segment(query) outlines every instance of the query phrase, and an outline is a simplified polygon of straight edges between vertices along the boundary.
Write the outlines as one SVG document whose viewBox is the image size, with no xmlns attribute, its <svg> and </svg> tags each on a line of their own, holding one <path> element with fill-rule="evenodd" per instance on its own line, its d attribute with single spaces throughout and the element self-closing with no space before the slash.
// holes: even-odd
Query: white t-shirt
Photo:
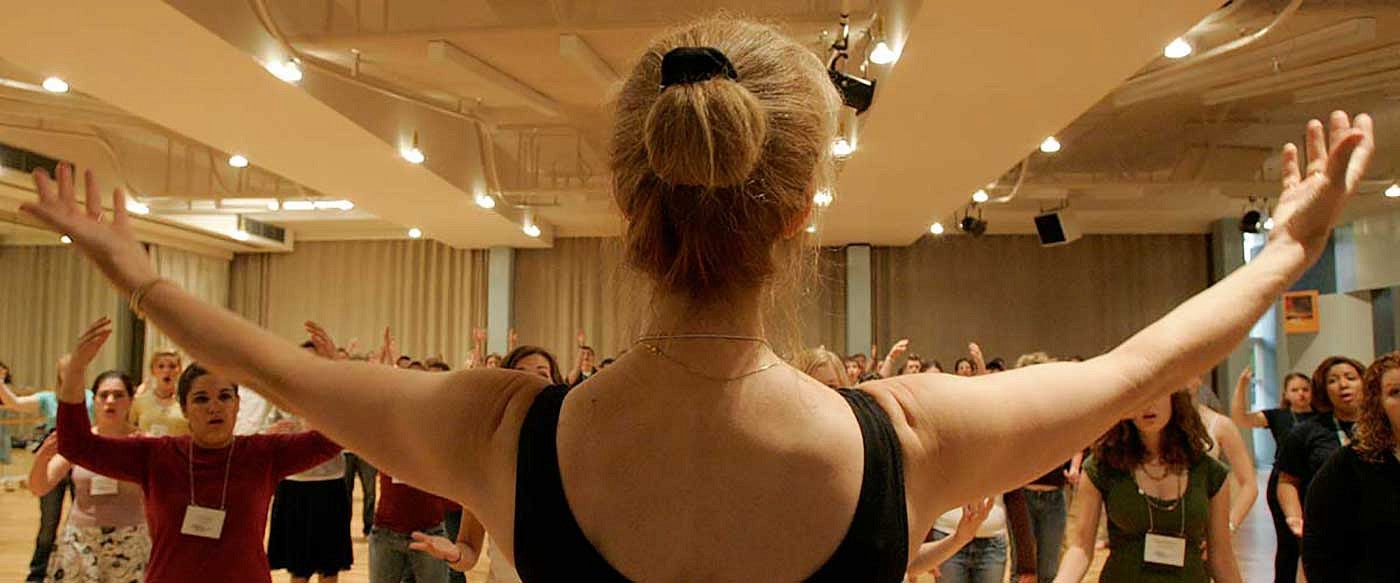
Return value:
<svg viewBox="0 0 1400 583">
<path fill-rule="evenodd" d="M 1006 534 L 1007 522 L 1007 516 L 1003 496 L 999 495 L 995 497 L 994 506 L 975 534 L 976 538 L 985 538 L 1001 536 Z M 963 514 L 961 505 L 943 514 L 936 520 L 935 529 L 946 534 L 951 534 L 955 532 Z"/>
</svg>

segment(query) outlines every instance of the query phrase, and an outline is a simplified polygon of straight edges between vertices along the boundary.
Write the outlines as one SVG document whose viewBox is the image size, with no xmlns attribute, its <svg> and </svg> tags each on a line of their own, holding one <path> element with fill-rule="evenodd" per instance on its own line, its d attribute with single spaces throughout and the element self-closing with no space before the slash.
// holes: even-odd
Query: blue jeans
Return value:
<svg viewBox="0 0 1400 583">
<path fill-rule="evenodd" d="M 370 583 L 400 583 L 410 571 L 415 583 L 448 583 L 448 574 L 450 570 L 447 563 L 422 552 L 410 550 L 408 546 L 412 539 L 410 534 L 405 534 L 374 526 L 369 540 L 370 562 Z M 440 526 L 424 531 L 427 535 L 446 536 L 445 530 Z"/>
<path fill-rule="evenodd" d="M 1005 576 L 1007 553 L 1007 541 L 1005 536 L 975 538 L 939 567 L 940 574 L 939 583 L 1001 583 Z M 933 540 L 945 539 L 949 534 L 934 530 Z"/>
<path fill-rule="evenodd" d="M 36 537 L 35 546 L 29 567 L 26 583 L 42 583 L 46 578 L 50 556 L 54 549 L 61 520 L 65 494 L 71 490 L 71 481 L 65 476 L 52 490 L 39 499 L 40 509 L 40 527 Z"/>
<path fill-rule="evenodd" d="M 1050 583 L 1056 578 L 1066 528 L 1067 514 L 1067 505 L 1064 490 L 1042 491 L 1023 489 L 1029 510 L 1032 530 L 1036 540 L 1037 578 L 1040 583 Z"/>
</svg>

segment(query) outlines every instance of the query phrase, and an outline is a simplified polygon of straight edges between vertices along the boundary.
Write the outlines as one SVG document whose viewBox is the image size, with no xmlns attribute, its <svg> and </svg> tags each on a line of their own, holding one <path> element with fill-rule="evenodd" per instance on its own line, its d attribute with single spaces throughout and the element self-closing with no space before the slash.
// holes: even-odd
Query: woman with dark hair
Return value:
<svg viewBox="0 0 1400 583">
<path fill-rule="evenodd" d="M 501 368 L 527 372 L 548 379 L 553 385 L 563 384 L 563 380 L 560 374 L 556 359 L 550 352 L 541 347 L 530 345 L 521 345 L 509 352 L 504 358 Z"/>
<path fill-rule="evenodd" d="M 1394 554 L 1396 537 L 1400 532 L 1400 417 L 1400 352 L 1391 352 L 1376 359 L 1365 372 L 1363 393 L 1352 443 L 1331 457 L 1314 478 L 1307 494 L 1302 555 L 1304 570 L 1309 580 L 1319 582 L 1346 581 L 1400 581 L 1400 562 Z"/>
<path fill-rule="evenodd" d="M 29 474 L 29 489 L 36 496 L 43 496 L 68 479 L 72 481 L 75 497 L 55 553 L 51 556 L 46 582 L 119 582 L 142 581 L 151 550 L 151 542 L 145 519 L 142 493 L 139 486 L 131 482 L 114 480 L 72 463 L 58 452 L 58 439 L 49 435 L 36 454 Z M 131 379 L 119 371 L 109 370 L 97 376 L 90 389 L 94 396 L 96 424 L 91 431 L 105 437 L 126 437 L 140 432 L 127 418 L 136 392 Z"/>
<path fill-rule="evenodd" d="M 1272 519 L 1277 541 L 1275 560 L 1275 573 L 1288 575 L 1278 577 L 1277 581 L 1294 581 L 1299 554 L 1298 540 L 1286 521 L 1286 515 L 1278 500 L 1279 458 L 1283 443 L 1296 425 L 1315 416 L 1312 405 L 1312 381 L 1307 375 L 1297 372 L 1289 373 L 1284 379 L 1280 407 L 1249 412 L 1246 399 L 1252 388 L 1252 370 L 1247 366 L 1238 379 L 1235 391 L 1231 399 L 1231 419 L 1241 428 L 1268 428 L 1275 442 L 1275 456 L 1265 490 L 1266 502 Z"/>
<path fill-rule="evenodd" d="M 1117 424 L 1095 444 L 1092 455 L 1083 464 L 1088 481 L 1082 481 L 1074 499 L 1077 520 L 1055 581 L 1080 582 L 1093 559 L 1095 536 L 1102 507 L 1107 513 L 1111 551 L 1102 571 L 1101 581 L 1116 583 L 1163 582 L 1241 582 L 1229 530 L 1230 501 L 1227 468 L 1205 453 L 1213 445 L 1188 393 L 1178 392 L 1160 398 L 1133 417 Z"/>
<path fill-rule="evenodd" d="M 239 401 L 237 385 L 195 363 L 186 367 L 178 382 L 177 398 L 189 422 L 190 434 L 177 437 L 109 437 L 92 433 L 82 402 L 85 369 L 111 334 L 111 320 L 102 318 L 84 333 L 73 353 L 63 385 L 58 389 L 58 452 L 71 462 L 104 476 L 138 484 L 144 494 L 145 516 L 152 540 L 151 557 L 144 576 L 147 583 L 270 583 L 271 577 L 263 543 L 272 492 L 283 477 L 308 469 L 338 455 L 340 448 L 316 432 L 235 436 L 233 432 Z"/>
<path fill-rule="evenodd" d="M 1363 390 L 1364 366 L 1356 360 L 1341 356 L 1333 356 L 1324 360 L 1312 374 L 1312 408 L 1319 414 L 1296 425 L 1278 449 L 1276 466 L 1279 476 L 1276 488 L 1278 501 L 1285 518 L 1285 523 L 1295 540 L 1288 543 L 1280 543 L 1280 547 L 1302 538 L 1305 534 L 1303 503 L 1313 477 L 1329 458 L 1349 441 L 1355 423 L 1359 416 Z M 1298 568 L 1297 561 L 1288 562 L 1288 557 L 1276 558 L 1275 581 L 1294 581 Z"/>
<path fill-rule="evenodd" d="M 619 90 L 613 120 L 609 174 L 623 225 L 624 260 L 654 286 L 642 337 L 608 372 L 572 390 L 543 377 L 489 369 L 430 374 L 312 358 L 230 312 L 199 300 L 157 274 L 132 228 L 121 191 L 107 212 L 94 177 L 88 179 L 87 209 L 79 205 L 71 166 L 59 165 L 57 182 L 36 170 L 36 198 L 21 210 L 71 239 L 143 316 L 203 363 L 297 412 L 394 476 L 470 508 L 528 580 L 735 580 L 900 581 L 913 547 L 947 508 L 1018 486 L 1064 460 L 1105 430 L 1224 358 L 1287 287 L 1322 255 L 1333 225 L 1367 169 L 1374 145 L 1372 120 L 1339 113 L 1307 125 L 1307 178 L 1296 146 L 1284 147 L 1284 182 L 1268 244 L 1249 263 L 1104 355 L 1079 363 L 1054 363 L 982 378 L 912 374 L 835 392 L 786 365 L 764 335 L 795 328 L 764 323 L 800 305 L 782 296 L 802 291 L 814 246 L 804 232 L 813 212 L 812 193 L 832 182 L 831 144 L 841 100 L 822 59 L 772 26 L 714 17 L 667 32 L 647 48 Z"/>
<path fill-rule="evenodd" d="M 974 376 L 976 373 L 976 368 L 972 360 L 966 357 L 960 357 L 955 361 L 954 370 L 954 374 L 965 377 Z"/>
</svg>

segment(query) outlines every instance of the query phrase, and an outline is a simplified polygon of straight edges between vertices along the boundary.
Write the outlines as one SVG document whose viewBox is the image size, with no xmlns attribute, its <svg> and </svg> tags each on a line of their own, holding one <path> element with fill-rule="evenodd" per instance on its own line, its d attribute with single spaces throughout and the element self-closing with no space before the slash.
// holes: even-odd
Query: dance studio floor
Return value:
<svg viewBox="0 0 1400 583">
<path fill-rule="evenodd" d="M 0 490 L 0 545 L 0 581 L 22 581 L 26 573 L 38 520 L 38 503 L 25 489 L 12 491 Z M 1271 581 L 1274 537 L 1262 495 L 1240 529 L 1235 543 L 1244 582 L 1251 583 Z M 368 583 L 368 549 L 366 539 L 357 536 L 353 539 L 355 566 L 338 580 L 342 583 Z M 15 450 L 11 465 L 0 467 L 0 476 L 10 477 L 25 475 L 29 466 L 28 453 Z M 485 557 L 468 576 L 468 581 L 481 582 L 486 580 L 487 561 Z M 1096 581 L 1098 569 L 1108 553 L 1100 551 L 1086 581 Z M 353 532 L 359 532 L 359 492 L 357 486 Z M 276 573 L 273 580 L 280 583 L 288 580 L 286 573 Z M 918 583 L 932 583 L 933 577 L 925 576 L 918 579 Z M 1267 474 L 1260 475 L 1261 492 Z"/>
</svg>

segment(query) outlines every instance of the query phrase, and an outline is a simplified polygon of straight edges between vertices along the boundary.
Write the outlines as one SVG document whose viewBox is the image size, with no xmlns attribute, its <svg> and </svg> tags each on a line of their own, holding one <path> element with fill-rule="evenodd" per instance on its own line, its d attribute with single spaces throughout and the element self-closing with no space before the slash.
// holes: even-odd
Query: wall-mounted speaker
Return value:
<svg viewBox="0 0 1400 583">
<path fill-rule="evenodd" d="M 1072 214 L 1066 209 L 1039 214 L 1034 220 L 1041 246 L 1056 246 L 1068 244 L 1082 237 L 1082 233 Z"/>
</svg>

